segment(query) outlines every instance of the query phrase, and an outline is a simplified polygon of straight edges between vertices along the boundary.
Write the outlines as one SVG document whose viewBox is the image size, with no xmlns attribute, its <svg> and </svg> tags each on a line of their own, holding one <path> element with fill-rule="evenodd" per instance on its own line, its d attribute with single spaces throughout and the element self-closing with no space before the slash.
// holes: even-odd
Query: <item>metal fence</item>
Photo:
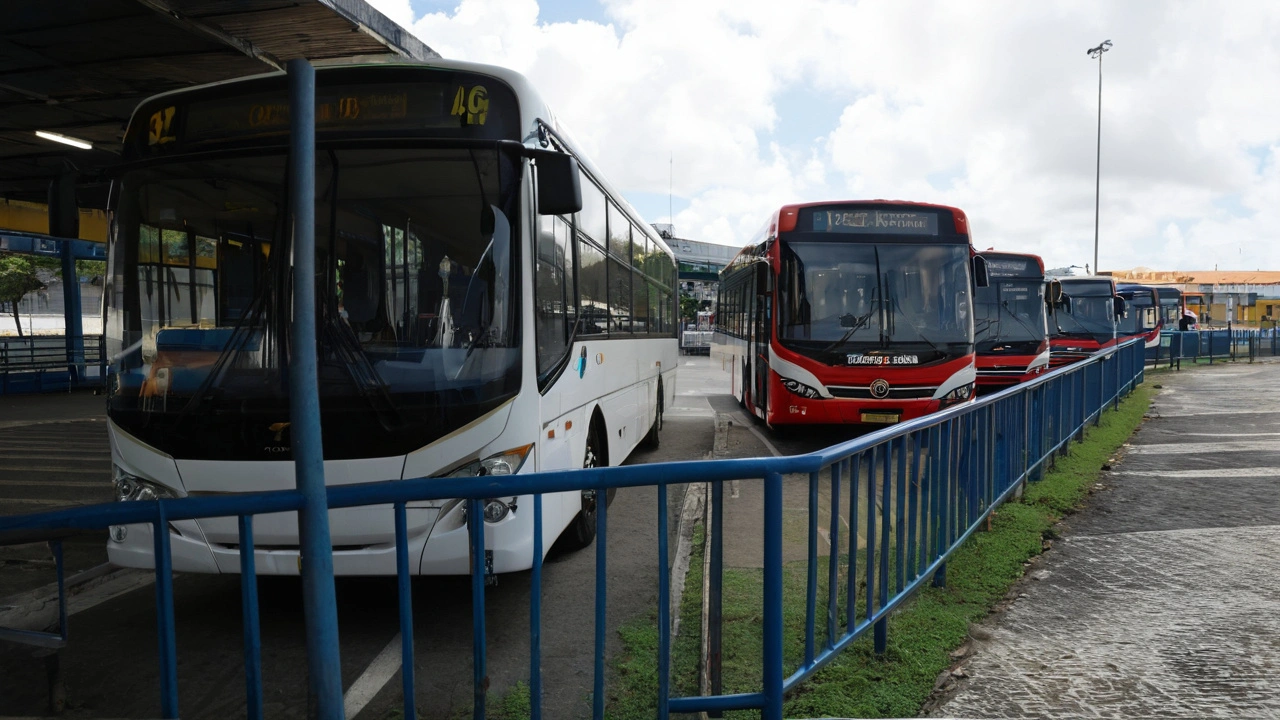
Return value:
<svg viewBox="0 0 1280 720">
<path fill-rule="evenodd" d="M 781 718 L 783 695 L 819 669 L 860 636 L 872 631 L 877 650 L 886 647 L 888 614 L 925 582 L 944 583 L 947 557 L 1024 481 L 1035 478 L 1055 455 L 1143 379 L 1143 344 L 1135 341 L 976 402 L 895 426 L 812 454 L 789 457 L 688 462 L 553 472 L 495 478 L 428 478 L 326 488 L 328 508 L 386 504 L 395 508 L 405 717 L 415 717 L 413 628 L 405 504 L 426 499 L 466 498 L 469 518 L 481 518 L 484 498 L 532 495 L 535 546 L 530 598 L 531 655 L 529 677 L 533 718 L 541 717 L 541 697 L 542 493 L 656 485 L 659 580 L 658 718 L 670 713 L 760 708 L 765 718 Z M 763 483 L 763 670 L 759 692 L 670 697 L 671 633 L 667 487 L 690 482 L 712 482 L 711 547 L 712 623 L 716 623 L 723 537 L 717 530 L 723 516 L 721 484 L 728 479 Z M 234 516 L 239 518 L 247 705 L 250 718 L 262 718 L 262 688 L 253 530 L 254 515 L 303 509 L 303 492 L 294 490 L 215 497 L 195 497 L 110 504 L 0 519 L 0 540 L 55 538 L 59 533 L 138 523 L 151 524 L 155 540 L 157 621 L 160 644 L 161 710 L 165 718 L 178 717 L 177 658 L 168 523 L 185 519 Z M 807 475 L 812 511 L 820 482 L 831 482 L 832 506 L 840 506 L 840 491 L 847 491 L 849 537 L 865 536 L 867 545 L 844 557 L 832 551 L 823 570 L 817 557 L 818 512 L 809 514 L 807 613 L 803 661 L 790 668 L 783 664 L 782 492 L 784 475 Z M 471 523 L 473 631 L 474 717 L 484 718 L 487 680 L 483 523 Z M 597 516 L 596 605 L 594 718 L 604 717 L 604 615 L 606 599 L 608 510 L 601 503 Z M 325 707 L 322 698 L 320 717 L 341 717 L 342 707 Z M 818 598 L 818 573 L 828 576 L 826 598 Z M 834 515 L 829 532 L 836 544 L 842 530 Z M 825 624 L 825 643 L 815 642 L 819 624 Z M 844 613 L 837 612 L 843 590 Z"/>
<path fill-rule="evenodd" d="M 1261 329 L 1227 329 L 1192 331 L 1170 331 L 1162 332 L 1158 345 L 1146 349 L 1146 361 L 1156 366 L 1180 367 L 1181 361 L 1188 360 L 1194 362 L 1207 361 L 1211 363 L 1223 360 L 1245 360 L 1252 361 L 1257 358 L 1276 356 L 1280 345 L 1275 328 Z"/>
<path fill-rule="evenodd" d="M 44 392 L 68 389 L 72 387 L 96 386 L 101 384 L 106 375 L 103 335 L 84 336 L 83 359 L 76 359 L 68 352 L 66 336 L 0 337 L 0 394 Z"/>
</svg>

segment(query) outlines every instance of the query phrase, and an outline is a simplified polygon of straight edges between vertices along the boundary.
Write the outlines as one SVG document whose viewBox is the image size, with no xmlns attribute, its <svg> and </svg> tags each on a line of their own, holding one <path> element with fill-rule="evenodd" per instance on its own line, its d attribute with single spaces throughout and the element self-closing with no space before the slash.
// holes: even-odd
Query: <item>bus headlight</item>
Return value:
<svg viewBox="0 0 1280 720">
<path fill-rule="evenodd" d="M 138 477 L 124 470 L 117 465 L 113 465 L 113 475 L 115 491 L 117 501 L 130 501 L 151 500 L 178 497 L 173 491 L 158 483 Z"/>
<path fill-rule="evenodd" d="M 944 408 L 970 400 L 973 396 L 974 388 L 974 383 L 967 383 L 956 388 L 944 395 L 940 400 L 940 409 Z"/>
<path fill-rule="evenodd" d="M 501 500 L 495 499 L 486 499 L 483 511 L 485 522 L 490 524 L 497 523 L 506 518 L 512 507 Z"/>
<path fill-rule="evenodd" d="M 790 378 L 779 376 L 782 385 L 789 391 L 799 396 L 810 399 L 820 399 L 821 395 L 817 390 L 805 384 Z"/>
<path fill-rule="evenodd" d="M 448 474 L 447 477 L 455 478 L 460 477 L 472 477 L 498 475 L 511 475 L 517 473 L 521 468 L 531 452 L 534 445 L 531 444 L 492 455 L 482 460 L 464 466 Z"/>
</svg>

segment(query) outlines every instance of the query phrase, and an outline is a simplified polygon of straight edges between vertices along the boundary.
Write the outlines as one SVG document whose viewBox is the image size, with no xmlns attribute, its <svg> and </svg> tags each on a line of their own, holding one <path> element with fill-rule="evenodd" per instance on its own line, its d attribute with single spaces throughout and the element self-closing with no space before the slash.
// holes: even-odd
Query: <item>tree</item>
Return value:
<svg viewBox="0 0 1280 720">
<path fill-rule="evenodd" d="M 681 318 L 685 321 L 692 321 L 696 318 L 696 314 L 699 308 L 699 303 L 697 299 L 689 295 L 680 295 L 680 312 Z"/>
<path fill-rule="evenodd" d="M 9 303 L 16 323 L 19 337 L 23 336 L 19 311 L 19 304 L 26 295 L 43 287 L 43 283 L 39 279 L 31 262 L 23 257 L 15 255 L 0 256 L 0 302 Z"/>
</svg>

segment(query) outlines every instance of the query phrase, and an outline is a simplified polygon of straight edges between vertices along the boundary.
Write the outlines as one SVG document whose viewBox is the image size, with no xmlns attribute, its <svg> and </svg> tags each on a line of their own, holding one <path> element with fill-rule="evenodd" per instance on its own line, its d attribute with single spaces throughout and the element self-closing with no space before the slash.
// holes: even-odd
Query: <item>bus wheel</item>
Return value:
<svg viewBox="0 0 1280 720">
<path fill-rule="evenodd" d="M 598 493 L 597 489 L 583 489 L 581 493 L 581 509 L 571 522 L 565 533 L 567 542 L 571 550 L 583 549 L 591 545 L 596 535 L 596 524 Z M 608 466 L 603 453 L 604 446 L 598 423 L 592 422 L 588 435 L 584 452 L 583 469 Z M 611 503 L 615 490 L 609 489 L 606 498 L 606 503 Z"/>
<path fill-rule="evenodd" d="M 664 395 L 661 384 L 659 382 L 656 403 L 656 413 L 654 421 L 648 433 L 642 441 L 645 447 L 650 450 L 657 450 L 660 446 L 660 432 L 663 426 L 664 404 Z"/>
</svg>

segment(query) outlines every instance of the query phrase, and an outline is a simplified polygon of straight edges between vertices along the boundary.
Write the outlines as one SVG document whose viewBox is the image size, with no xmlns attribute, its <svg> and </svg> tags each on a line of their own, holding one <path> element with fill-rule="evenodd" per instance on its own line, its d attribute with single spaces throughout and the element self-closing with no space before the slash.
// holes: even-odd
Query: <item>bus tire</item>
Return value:
<svg viewBox="0 0 1280 720">
<path fill-rule="evenodd" d="M 663 426 L 664 406 L 664 395 L 661 383 L 659 381 L 656 402 L 656 413 L 654 421 L 648 433 L 642 441 L 645 448 L 649 450 L 657 450 L 660 446 L 660 432 Z"/>
<path fill-rule="evenodd" d="M 591 545 L 596 535 L 596 513 L 598 492 L 594 488 L 581 491 L 582 507 L 566 529 L 565 536 L 566 543 L 570 550 L 581 550 Z M 601 424 L 597 417 L 591 423 L 584 452 L 583 468 L 602 467 L 608 466 L 604 440 L 605 436 L 601 431 Z M 606 494 L 606 504 L 611 503 L 615 491 L 611 488 Z"/>
</svg>

